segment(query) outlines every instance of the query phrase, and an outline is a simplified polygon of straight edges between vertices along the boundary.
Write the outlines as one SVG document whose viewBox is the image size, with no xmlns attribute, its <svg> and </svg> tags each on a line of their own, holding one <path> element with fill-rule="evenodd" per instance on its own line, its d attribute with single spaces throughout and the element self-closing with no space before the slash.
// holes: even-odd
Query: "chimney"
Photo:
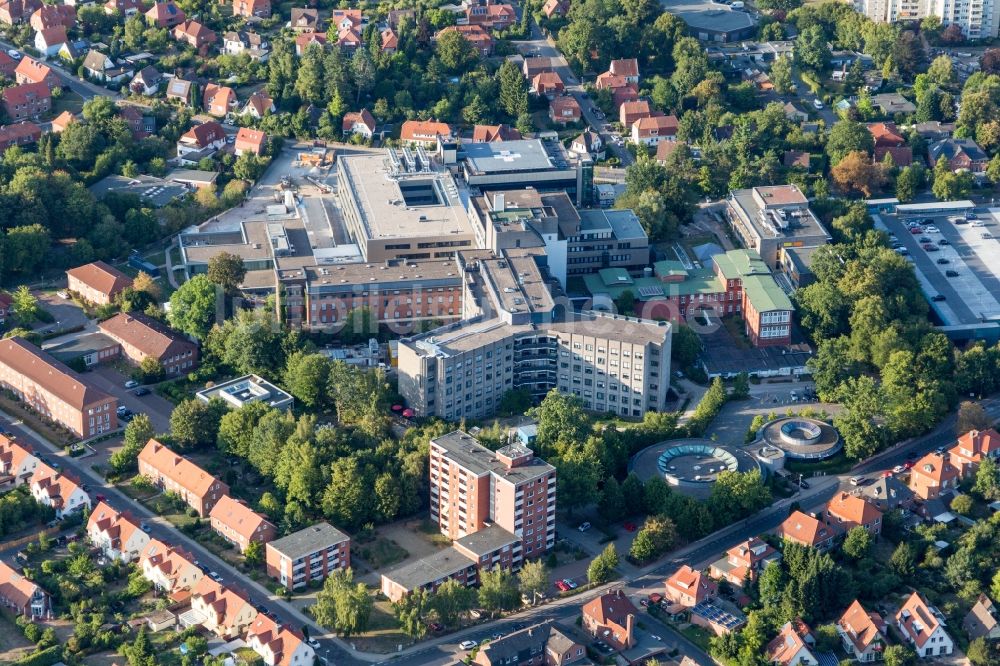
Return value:
<svg viewBox="0 0 1000 666">
<path fill-rule="evenodd" d="M 626 622 L 626 630 L 625 645 L 627 649 L 633 648 L 634 642 L 634 631 L 635 615 L 631 613 L 627 615 Z"/>
<path fill-rule="evenodd" d="M 494 212 L 502 213 L 505 209 L 505 197 L 502 192 L 494 193 L 493 200 L 493 208 Z"/>
</svg>

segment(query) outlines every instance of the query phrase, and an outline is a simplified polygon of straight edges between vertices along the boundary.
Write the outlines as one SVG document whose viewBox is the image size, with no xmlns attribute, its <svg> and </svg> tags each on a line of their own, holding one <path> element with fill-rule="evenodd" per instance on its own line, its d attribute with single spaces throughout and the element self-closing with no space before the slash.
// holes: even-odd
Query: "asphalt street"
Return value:
<svg viewBox="0 0 1000 666">
<path fill-rule="evenodd" d="M 41 60 L 57 73 L 65 86 L 82 97 L 85 101 L 97 96 L 103 96 L 116 100 L 120 98 L 119 94 L 108 89 L 83 80 L 64 69 L 62 65 L 54 61 L 48 60 Z M 13 50 L 23 54 L 14 44 L 0 40 L 0 46 L 5 51 Z"/>
</svg>

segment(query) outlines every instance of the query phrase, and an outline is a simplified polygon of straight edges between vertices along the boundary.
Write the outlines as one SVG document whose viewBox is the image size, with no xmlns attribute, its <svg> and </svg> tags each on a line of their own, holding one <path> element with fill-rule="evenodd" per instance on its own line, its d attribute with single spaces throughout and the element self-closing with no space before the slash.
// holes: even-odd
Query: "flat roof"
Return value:
<svg viewBox="0 0 1000 666">
<path fill-rule="evenodd" d="M 535 139 L 471 144 L 464 145 L 467 165 L 476 173 L 483 174 L 522 171 L 532 171 L 552 169 L 555 165 L 541 140 Z"/>
<path fill-rule="evenodd" d="M 463 431 L 457 430 L 432 440 L 431 444 L 444 450 L 445 457 L 478 476 L 492 473 L 515 484 L 524 482 L 554 471 L 554 467 L 538 458 L 532 458 L 528 463 L 509 468 L 497 458 L 496 453 L 481 445 L 474 437 Z"/>
<path fill-rule="evenodd" d="M 414 590 L 433 583 L 437 581 L 446 579 L 476 564 L 474 561 L 460 551 L 454 546 L 450 546 L 437 552 L 415 561 L 406 564 L 382 574 L 386 578 L 407 590 Z"/>
<path fill-rule="evenodd" d="M 679 17 L 692 28 L 705 30 L 711 32 L 732 32 L 747 29 L 754 26 L 756 22 L 749 13 L 732 9 L 728 6 L 722 5 L 706 0 L 664 0 L 663 4 L 666 11 Z"/>
<path fill-rule="evenodd" d="M 284 277 L 286 272 L 304 271 L 309 281 L 310 292 L 328 293 L 353 292 L 358 287 L 376 286 L 387 289 L 410 289 L 421 284 L 430 287 L 461 285 L 465 278 L 453 258 L 449 259 L 394 261 L 389 264 L 349 263 L 326 266 L 316 265 L 298 269 L 278 270 L 279 277 Z"/>
<path fill-rule="evenodd" d="M 139 175 L 133 178 L 116 175 L 111 175 L 102 179 L 88 188 L 95 197 L 99 199 L 112 192 L 124 194 L 133 194 L 149 201 L 156 207 L 161 207 L 180 197 L 186 195 L 189 191 L 184 185 L 148 175 Z"/>
<path fill-rule="evenodd" d="M 270 382 L 256 375 L 251 374 L 236 378 L 198 391 L 195 395 L 200 399 L 207 402 L 213 398 L 221 398 L 230 408 L 237 408 L 250 402 L 264 402 L 270 406 L 278 408 L 289 408 L 294 400 L 291 395 Z"/>
<path fill-rule="evenodd" d="M 349 193 L 362 216 L 365 230 L 370 240 L 405 237 L 473 236 L 473 230 L 468 216 L 469 196 L 467 190 L 460 188 L 453 177 L 446 170 L 434 169 L 424 172 L 399 172 L 386 154 L 355 154 L 340 156 L 338 169 L 350 185 Z M 408 187 L 432 191 L 437 202 L 412 206 L 406 202 L 403 189 Z"/>
<path fill-rule="evenodd" d="M 629 209 L 622 210 L 588 209 L 579 211 L 582 232 L 606 229 L 611 230 L 618 240 L 636 239 L 644 239 L 648 238 L 639 220 L 633 211 Z"/>
<path fill-rule="evenodd" d="M 457 540 L 457 544 L 481 557 L 488 554 L 519 542 L 519 538 L 513 534 L 496 525 L 492 525 Z"/>
<path fill-rule="evenodd" d="M 95 332 L 76 336 L 69 340 L 43 345 L 42 349 L 64 363 L 73 359 L 101 350 L 117 346 L 118 342 L 103 333 Z"/>
<path fill-rule="evenodd" d="M 346 534 L 324 521 L 310 526 L 281 538 L 268 543 L 268 547 L 272 547 L 280 553 L 293 560 L 326 548 L 349 539 Z"/>
<path fill-rule="evenodd" d="M 210 183 L 215 183 L 218 177 L 218 172 L 191 169 L 176 168 L 167 173 L 166 179 L 170 181 L 185 182 Z"/>
<path fill-rule="evenodd" d="M 808 206 L 808 202 L 799 192 L 776 188 L 749 188 L 730 192 L 731 208 L 739 211 L 741 219 L 752 226 L 763 239 L 786 238 L 797 238 L 815 236 L 820 236 L 830 239 L 830 235 Z M 779 213 L 770 208 L 766 214 L 755 196 L 756 192 L 766 195 L 768 204 L 779 206 L 801 204 L 797 208 L 791 209 L 784 218 Z M 763 219 L 769 217 L 767 224 Z"/>
</svg>

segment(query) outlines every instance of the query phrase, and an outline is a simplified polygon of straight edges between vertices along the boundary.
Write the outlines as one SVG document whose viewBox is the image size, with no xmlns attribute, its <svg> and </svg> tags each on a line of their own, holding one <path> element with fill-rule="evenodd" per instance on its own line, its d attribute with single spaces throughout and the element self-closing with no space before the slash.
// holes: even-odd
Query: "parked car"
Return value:
<svg viewBox="0 0 1000 666">
<path fill-rule="evenodd" d="M 571 589 L 565 582 L 561 580 L 557 580 L 554 584 L 557 589 L 564 592 L 568 591 Z"/>
<path fill-rule="evenodd" d="M 565 578 L 562 582 L 569 586 L 570 589 L 576 589 L 579 585 L 572 580 L 573 579 Z"/>
<path fill-rule="evenodd" d="M 128 380 L 124 383 L 124 387 L 127 389 L 131 389 L 139 386 L 139 383 L 135 380 Z"/>
<path fill-rule="evenodd" d="M 320 648 L 320 644 L 319 641 L 314 638 L 311 637 L 306 640 L 307 644 L 315 650 Z"/>
<path fill-rule="evenodd" d="M 428 624 L 428 629 L 433 632 L 437 633 L 444 630 L 444 626 L 436 622 L 432 622 Z"/>
<path fill-rule="evenodd" d="M 923 229 L 921 227 L 918 226 L 910 228 L 910 233 L 914 235 L 918 235 L 923 233 Z"/>
<path fill-rule="evenodd" d="M 591 527 L 591 525 L 589 522 L 585 522 L 580 525 L 579 525 L 578 529 L 580 532 L 584 532 L 588 531 Z"/>
<path fill-rule="evenodd" d="M 941 302 L 946 300 L 945 296 L 941 294 L 935 294 L 931 299 L 932 302 Z"/>
<path fill-rule="evenodd" d="M 463 650 L 471 650 L 477 647 L 478 643 L 472 640 L 463 641 L 459 644 L 459 648 Z"/>
<path fill-rule="evenodd" d="M 146 396 L 146 395 L 150 394 L 150 390 L 144 387 L 140 387 L 134 391 L 134 395 L 138 397 Z"/>
<path fill-rule="evenodd" d="M 950 260 L 946 258 L 942 257 L 942 258 L 937 259 L 936 263 L 942 265 L 949 264 Z"/>
<path fill-rule="evenodd" d="M 849 481 L 851 485 L 856 486 L 860 485 L 860 484 L 863 479 L 863 477 L 857 476 L 853 476 L 855 477 L 851 477 Z"/>
<path fill-rule="evenodd" d="M 818 98 L 813 100 L 813 106 L 818 110 L 822 110 L 824 107 L 823 103 L 822 103 Z"/>
<path fill-rule="evenodd" d="M 217 572 L 211 571 L 207 574 L 213 581 L 218 582 L 222 582 L 222 577 Z"/>
<path fill-rule="evenodd" d="M 949 270 L 945 271 L 945 276 L 951 278 L 958 277 L 959 275 L 958 271 L 949 269 L 951 270 Z"/>
<path fill-rule="evenodd" d="M 907 470 L 906 469 L 903 465 L 897 465 L 892 469 L 893 473 L 898 474 L 903 472 Z"/>
<path fill-rule="evenodd" d="M 949 240 L 943 238 L 938 241 L 938 244 L 942 246 L 946 246 L 951 245 L 950 241 Z"/>
<path fill-rule="evenodd" d="M 150 526 L 145 522 L 140 522 L 140 527 L 143 532 L 149 533 L 151 530 Z"/>
</svg>

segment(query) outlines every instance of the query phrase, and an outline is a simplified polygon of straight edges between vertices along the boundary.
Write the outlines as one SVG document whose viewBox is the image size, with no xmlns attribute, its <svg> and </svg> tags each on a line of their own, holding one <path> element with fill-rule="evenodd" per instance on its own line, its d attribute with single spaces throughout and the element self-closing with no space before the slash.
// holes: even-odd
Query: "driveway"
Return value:
<svg viewBox="0 0 1000 666">
<path fill-rule="evenodd" d="M 82 326 L 92 328 L 94 327 L 83 309 L 72 300 L 59 297 L 55 292 L 33 291 L 39 302 L 40 307 L 49 312 L 56 320 L 52 323 L 39 323 L 35 328 L 42 333 L 68 330 Z"/>
<path fill-rule="evenodd" d="M 134 396 L 134 389 L 124 389 L 124 383 L 129 379 L 114 368 L 107 366 L 99 366 L 87 374 L 87 379 L 93 383 L 96 387 L 118 398 L 119 404 L 125 406 L 135 413 L 143 413 L 148 415 L 156 432 L 161 433 L 170 432 L 170 415 L 174 406 L 171 402 L 153 392 L 141 397 Z"/>
</svg>

